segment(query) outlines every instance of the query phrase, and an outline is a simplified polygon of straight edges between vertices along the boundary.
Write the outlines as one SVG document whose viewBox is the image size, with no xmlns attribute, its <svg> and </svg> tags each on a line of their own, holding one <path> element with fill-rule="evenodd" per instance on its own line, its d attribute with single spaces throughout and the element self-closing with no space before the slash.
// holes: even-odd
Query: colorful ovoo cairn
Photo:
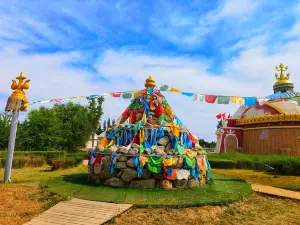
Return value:
<svg viewBox="0 0 300 225">
<path fill-rule="evenodd" d="M 205 152 L 200 146 L 192 133 L 186 129 L 170 107 L 164 97 L 156 87 L 155 82 L 151 76 L 146 81 L 145 85 L 146 89 L 134 92 L 134 96 L 128 108 L 124 111 L 116 124 L 108 129 L 105 136 L 94 150 L 90 152 L 89 163 L 89 179 L 94 180 L 98 183 L 104 182 L 105 186 L 133 188 L 162 188 L 166 189 L 175 188 L 192 188 L 206 183 L 212 179 L 209 173 L 211 168 L 207 159 Z M 167 90 L 168 86 L 162 86 L 160 90 Z"/>
</svg>

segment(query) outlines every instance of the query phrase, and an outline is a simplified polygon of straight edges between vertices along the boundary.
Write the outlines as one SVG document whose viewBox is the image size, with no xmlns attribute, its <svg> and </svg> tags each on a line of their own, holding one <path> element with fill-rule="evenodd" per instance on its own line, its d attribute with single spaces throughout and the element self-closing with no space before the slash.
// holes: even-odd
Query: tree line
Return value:
<svg viewBox="0 0 300 225">
<path fill-rule="evenodd" d="M 28 114 L 27 118 L 23 121 L 18 123 L 17 134 L 15 149 L 23 151 L 56 150 L 74 151 L 84 147 L 92 135 L 97 133 L 99 129 L 99 122 L 103 114 L 102 105 L 104 101 L 103 97 L 90 100 L 87 106 L 76 104 L 71 102 L 66 104 L 56 104 L 51 108 L 41 107 L 38 109 L 31 110 Z M 10 129 L 11 115 L 5 112 L 0 115 L 0 149 L 2 150 L 7 149 Z"/>
</svg>

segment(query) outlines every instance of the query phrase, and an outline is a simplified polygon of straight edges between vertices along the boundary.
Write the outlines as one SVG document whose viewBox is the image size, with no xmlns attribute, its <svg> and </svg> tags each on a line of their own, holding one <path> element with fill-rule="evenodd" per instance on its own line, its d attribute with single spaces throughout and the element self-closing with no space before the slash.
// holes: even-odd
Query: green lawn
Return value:
<svg viewBox="0 0 300 225">
<path fill-rule="evenodd" d="M 41 182 L 41 186 L 46 186 L 49 191 L 64 196 L 71 196 L 89 200 L 122 203 L 129 203 L 141 207 L 145 206 L 160 207 L 166 206 L 178 208 L 190 206 L 213 205 L 225 204 L 244 197 L 249 196 L 252 192 L 250 185 L 240 179 L 236 179 L 219 175 L 216 175 L 213 184 L 209 184 L 193 189 L 175 190 L 150 189 L 146 190 L 115 188 L 107 187 L 87 181 L 87 174 L 85 173 L 61 176 Z"/>
</svg>

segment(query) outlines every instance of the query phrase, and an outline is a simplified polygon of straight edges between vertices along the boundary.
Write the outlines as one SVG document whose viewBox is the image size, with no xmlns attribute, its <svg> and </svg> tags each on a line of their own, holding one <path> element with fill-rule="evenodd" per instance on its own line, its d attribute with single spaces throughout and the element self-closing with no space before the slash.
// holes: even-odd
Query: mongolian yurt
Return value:
<svg viewBox="0 0 300 225">
<path fill-rule="evenodd" d="M 275 73 L 276 81 L 273 86 L 274 93 L 263 98 L 258 98 L 253 106 L 241 105 L 232 117 L 223 120 L 223 127 L 218 129 L 216 133 L 217 137 L 217 145 L 215 152 L 223 153 L 226 152 L 237 151 L 256 154 L 281 154 L 300 155 L 300 110 L 299 101 L 300 93 L 294 92 L 294 84 L 289 78 L 289 73 L 285 74 L 285 73 L 288 68 L 281 64 L 275 69 L 281 73 L 279 74 Z"/>
<path fill-rule="evenodd" d="M 133 92 L 133 97 L 129 106 L 125 110 L 117 121 L 116 124 L 109 128 L 95 150 L 90 153 L 89 168 L 89 178 L 95 182 L 114 187 L 141 188 L 190 188 L 198 186 L 207 182 L 211 179 L 209 174 L 210 166 L 204 151 L 199 145 L 195 137 L 182 123 L 173 111 L 163 95 L 159 92 L 165 90 L 169 87 L 163 86 L 158 90 L 152 77 L 151 76 L 146 80 L 145 89 Z M 129 95 L 132 93 L 115 93 L 121 95 Z M 123 96 L 123 98 L 128 98 L 131 96 Z"/>
</svg>

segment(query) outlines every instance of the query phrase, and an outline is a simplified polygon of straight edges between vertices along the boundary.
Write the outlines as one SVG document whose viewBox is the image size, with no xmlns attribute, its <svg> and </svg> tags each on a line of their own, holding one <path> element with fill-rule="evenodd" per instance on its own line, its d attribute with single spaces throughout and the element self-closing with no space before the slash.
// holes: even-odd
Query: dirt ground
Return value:
<svg viewBox="0 0 300 225">
<path fill-rule="evenodd" d="M 31 183 L 27 184 L 4 184 L 0 185 L 0 225 L 20 225 L 28 221 L 32 218 L 40 214 L 43 210 L 59 201 L 61 199 L 57 196 L 53 196 L 46 192 L 41 191 L 38 187 L 38 183 Z"/>
<path fill-rule="evenodd" d="M 195 225 L 199 224 L 216 225 L 237 225 L 235 224 L 244 225 L 285 225 L 300 224 L 300 201 L 276 198 L 254 194 L 252 197 L 235 202 L 227 206 L 214 206 L 196 207 L 180 209 L 164 209 L 160 208 L 156 209 L 152 208 L 144 209 L 135 208 L 128 211 L 120 216 L 109 222 L 106 224 L 113 225 L 130 225 L 134 224 L 145 225 L 171 225 L 175 224 L 180 225 Z"/>
<path fill-rule="evenodd" d="M 39 193 L 38 188 L 38 184 L 9 184 L 5 185 L 0 185 L 0 197 L 1 201 L 0 208 L 0 224 L 13 225 L 17 224 L 21 224 L 29 220 L 33 217 L 41 213 L 42 209 L 47 203 L 39 201 L 41 197 L 41 193 Z"/>
</svg>

